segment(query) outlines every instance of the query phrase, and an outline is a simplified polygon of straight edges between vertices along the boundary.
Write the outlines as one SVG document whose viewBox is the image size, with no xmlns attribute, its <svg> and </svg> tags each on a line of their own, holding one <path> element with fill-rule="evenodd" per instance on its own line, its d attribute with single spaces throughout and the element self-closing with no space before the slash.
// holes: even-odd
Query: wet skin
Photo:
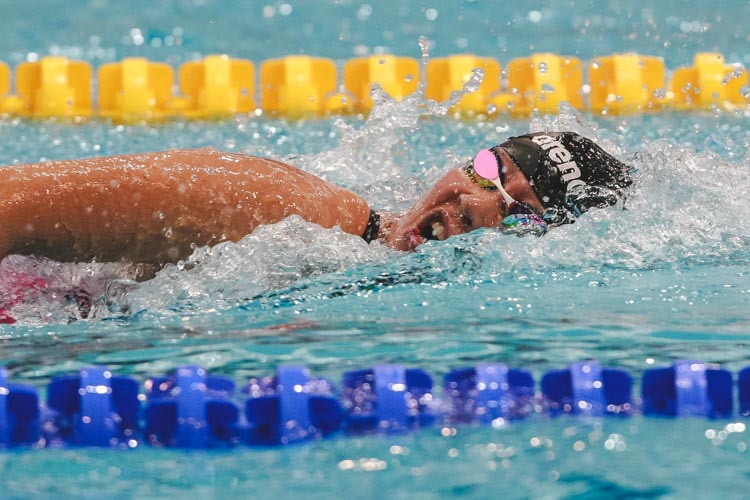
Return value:
<svg viewBox="0 0 750 500">
<path fill-rule="evenodd" d="M 293 214 L 327 228 L 336 226 L 349 234 L 362 235 L 368 223 L 370 207 L 363 198 L 304 171 L 277 161 L 246 155 L 225 153 L 210 149 L 197 149 L 21 165 L 3 169 L 0 178 L 0 259 L 10 254 L 34 255 L 61 261 L 121 261 L 158 266 L 187 258 L 195 247 L 213 245 L 222 241 L 238 241 L 262 224 L 273 224 Z M 383 214 L 379 239 L 397 250 L 412 251 L 427 240 L 447 238 L 483 227 L 498 227 L 508 210 L 499 192 L 486 190 L 472 182 L 460 167 L 447 172 L 412 208 L 401 214 Z M 542 206 L 525 177 L 505 152 L 498 150 L 505 168 L 504 187 L 515 200 L 525 202 L 541 212 Z"/>
<path fill-rule="evenodd" d="M 444 176 L 412 207 L 402 214 L 385 218 L 383 235 L 385 243 L 398 250 L 412 251 L 427 240 L 434 239 L 443 240 L 451 236 L 468 232 L 484 227 L 498 227 L 503 218 L 507 215 L 508 208 L 498 190 L 487 190 L 479 186 L 467 177 L 461 166 L 450 171 Z M 505 178 L 503 185 L 509 195 L 518 201 L 525 202 L 539 212 L 543 212 L 543 206 L 524 175 L 504 151 L 497 149 L 503 162 Z"/>
</svg>

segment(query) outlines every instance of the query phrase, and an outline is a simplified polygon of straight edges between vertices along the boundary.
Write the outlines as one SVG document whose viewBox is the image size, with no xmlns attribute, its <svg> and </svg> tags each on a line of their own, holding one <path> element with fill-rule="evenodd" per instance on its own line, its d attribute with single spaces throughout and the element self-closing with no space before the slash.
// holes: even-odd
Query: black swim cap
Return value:
<svg viewBox="0 0 750 500">
<path fill-rule="evenodd" d="M 545 208 L 553 208 L 577 216 L 592 207 L 601 207 L 615 204 L 622 196 L 622 190 L 632 183 L 631 173 L 633 169 L 610 155 L 591 140 L 572 132 L 550 132 L 530 134 L 511 138 L 499 146 L 505 150 L 524 174 Z"/>
</svg>

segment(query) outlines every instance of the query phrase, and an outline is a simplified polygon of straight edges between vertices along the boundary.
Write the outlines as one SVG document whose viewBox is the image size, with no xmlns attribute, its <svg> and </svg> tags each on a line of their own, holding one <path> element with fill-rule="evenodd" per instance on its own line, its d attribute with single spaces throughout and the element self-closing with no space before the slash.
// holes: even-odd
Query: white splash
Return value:
<svg viewBox="0 0 750 500">
<path fill-rule="evenodd" d="M 236 243 L 229 242 L 197 249 L 190 258 L 176 265 L 168 266 L 158 273 L 155 279 L 141 284 L 128 300 L 128 307 L 131 311 L 168 309 L 179 310 L 215 308 L 235 305 L 239 301 L 252 297 L 265 291 L 287 286 L 299 280 L 341 270 L 357 264 L 375 264 L 385 262 L 392 251 L 377 243 L 368 245 L 359 237 L 347 234 L 337 228 L 327 230 L 294 216 L 274 225 L 263 226 Z"/>
</svg>

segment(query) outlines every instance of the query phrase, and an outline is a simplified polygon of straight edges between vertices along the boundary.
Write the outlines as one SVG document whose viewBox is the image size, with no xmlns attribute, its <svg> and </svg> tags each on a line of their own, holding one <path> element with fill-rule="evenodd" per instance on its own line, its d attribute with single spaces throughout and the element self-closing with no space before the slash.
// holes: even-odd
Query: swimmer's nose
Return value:
<svg viewBox="0 0 750 500">
<path fill-rule="evenodd" d="M 488 192 L 479 194 L 463 195 L 459 196 L 459 211 L 462 216 L 469 221 L 470 229 L 482 227 L 496 227 L 500 221 L 500 209 L 506 210 L 500 197 Z"/>
</svg>

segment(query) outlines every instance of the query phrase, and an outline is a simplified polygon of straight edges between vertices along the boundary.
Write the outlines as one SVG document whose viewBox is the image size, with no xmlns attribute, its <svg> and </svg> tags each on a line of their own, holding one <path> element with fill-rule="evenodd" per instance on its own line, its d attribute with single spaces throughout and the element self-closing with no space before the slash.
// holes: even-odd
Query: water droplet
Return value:
<svg viewBox="0 0 750 500">
<path fill-rule="evenodd" d="M 548 66 L 546 62 L 540 62 L 538 66 L 539 72 L 543 74 L 545 74 L 547 71 L 548 70 Z"/>
<path fill-rule="evenodd" d="M 370 4 L 362 4 L 359 9 L 357 13 L 357 17 L 358 19 L 363 21 L 368 19 L 374 10 Z"/>
<path fill-rule="evenodd" d="M 527 18 L 531 23 L 536 23 L 540 22 L 542 18 L 542 14 L 541 12 L 536 10 L 533 10 L 528 13 Z"/>
<path fill-rule="evenodd" d="M 418 43 L 421 50 L 421 55 L 423 59 L 425 59 L 429 58 L 429 41 L 426 37 L 422 36 L 420 36 L 419 41 Z"/>
</svg>

